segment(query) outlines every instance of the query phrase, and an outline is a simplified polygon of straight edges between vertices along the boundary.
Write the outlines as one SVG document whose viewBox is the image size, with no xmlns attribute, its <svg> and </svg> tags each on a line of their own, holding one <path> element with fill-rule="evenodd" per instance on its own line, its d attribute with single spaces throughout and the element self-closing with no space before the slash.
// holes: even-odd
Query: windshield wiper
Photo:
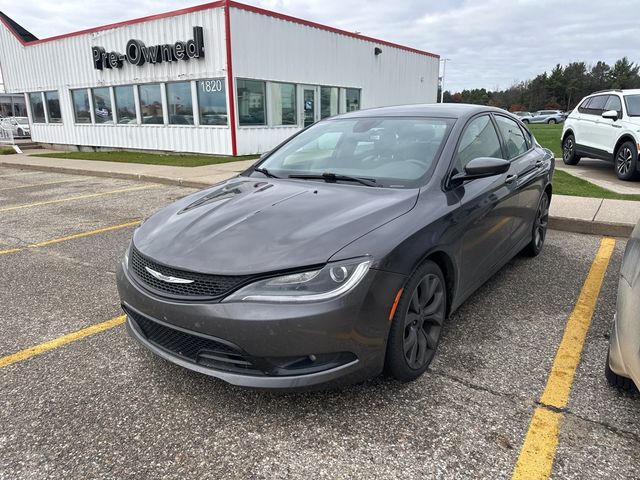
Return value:
<svg viewBox="0 0 640 480">
<path fill-rule="evenodd" d="M 254 171 L 262 174 L 270 178 L 281 178 L 277 176 L 268 171 L 266 168 L 255 167 L 253 170 Z"/>
<path fill-rule="evenodd" d="M 328 182 L 345 181 L 350 181 L 357 182 L 363 185 L 368 186 L 375 187 L 379 187 L 375 179 L 370 178 L 358 177 L 351 176 L 339 174 L 329 172 L 325 172 L 321 174 L 299 174 L 289 175 L 288 178 L 297 179 L 317 179 L 324 180 Z"/>
</svg>

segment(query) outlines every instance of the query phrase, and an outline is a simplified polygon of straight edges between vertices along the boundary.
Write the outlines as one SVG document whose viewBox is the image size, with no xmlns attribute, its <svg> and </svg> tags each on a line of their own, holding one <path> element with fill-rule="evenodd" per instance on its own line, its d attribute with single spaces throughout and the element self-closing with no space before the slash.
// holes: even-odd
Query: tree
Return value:
<svg viewBox="0 0 640 480">
<path fill-rule="evenodd" d="M 640 69 L 640 66 L 630 62 L 626 57 L 623 58 L 616 61 L 611 72 L 611 88 L 621 89 L 638 88 L 640 85 L 640 78 L 638 78 L 638 73 Z"/>
</svg>

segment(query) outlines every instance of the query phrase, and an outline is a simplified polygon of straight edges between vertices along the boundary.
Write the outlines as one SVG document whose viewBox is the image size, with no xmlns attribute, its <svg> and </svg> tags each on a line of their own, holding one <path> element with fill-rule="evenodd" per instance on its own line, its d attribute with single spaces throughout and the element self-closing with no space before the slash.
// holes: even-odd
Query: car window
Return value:
<svg viewBox="0 0 640 480">
<path fill-rule="evenodd" d="M 584 99 L 577 108 L 580 113 L 586 113 L 586 109 L 587 105 L 591 99 L 592 98 L 586 98 L 588 99 Z"/>
<path fill-rule="evenodd" d="M 457 152 L 455 167 L 456 173 L 462 172 L 467 163 L 476 158 L 483 157 L 487 157 L 502 158 L 502 153 L 498 135 L 490 118 L 488 115 L 483 115 L 472 120 L 466 127 L 461 137 Z"/>
<path fill-rule="evenodd" d="M 604 110 L 605 104 L 608 98 L 608 95 L 601 95 L 590 98 L 591 100 L 588 104 L 585 113 L 593 115 L 601 115 Z"/>
<path fill-rule="evenodd" d="M 325 172 L 374 179 L 380 185 L 391 185 L 395 188 L 419 185 L 435 165 L 442 147 L 455 120 L 442 118 L 415 117 L 361 117 L 328 120 L 318 123 L 294 137 L 268 156 L 260 166 L 278 177 L 286 177 L 290 175 L 321 175 Z"/>
<path fill-rule="evenodd" d="M 604 107 L 603 111 L 615 110 L 618 114 L 618 118 L 622 117 L 622 105 L 620 99 L 617 95 L 609 95 Z"/>
<path fill-rule="evenodd" d="M 640 116 L 640 95 L 628 95 L 624 97 L 627 110 L 627 114 L 630 116 Z"/>
<path fill-rule="evenodd" d="M 521 129 L 516 122 L 508 118 L 496 114 L 496 120 L 507 149 L 508 158 L 512 159 L 526 152 L 528 149 L 527 143 Z"/>
</svg>

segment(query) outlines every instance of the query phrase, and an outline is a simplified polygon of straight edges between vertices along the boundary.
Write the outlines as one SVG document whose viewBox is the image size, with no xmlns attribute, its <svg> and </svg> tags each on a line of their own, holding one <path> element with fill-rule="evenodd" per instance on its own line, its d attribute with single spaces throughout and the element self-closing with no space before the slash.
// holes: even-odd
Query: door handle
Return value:
<svg viewBox="0 0 640 480">
<path fill-rule="evenodd" d="M 510 184 L 517 180 L 518 176 L 517 174 L 511 174 L 513 175 L 508 175 L 505 180 L 506 185 L 507 184 Z"/>
</svg>

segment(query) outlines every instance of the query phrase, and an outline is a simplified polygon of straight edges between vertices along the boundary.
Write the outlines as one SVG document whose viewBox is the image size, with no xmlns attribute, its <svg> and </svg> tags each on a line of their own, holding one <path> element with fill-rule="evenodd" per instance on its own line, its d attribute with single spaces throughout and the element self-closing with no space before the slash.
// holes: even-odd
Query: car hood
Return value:
<svg viewBox="0 0 640 480">
<path fill-rule="evenodd" d="M 168 266 L 205 273 L 243 275 L 323 264 L 335 253 L 351 242 L 412 209 L 417 201 L 418 189 L 396 189 L 282 179 L 257 180 L 246 177 L 237 177 L 206 190 L 188 196 L 161 210 L 142 224 L 134 233 L 134 245 L 142 254 Z"/>
</svg>

